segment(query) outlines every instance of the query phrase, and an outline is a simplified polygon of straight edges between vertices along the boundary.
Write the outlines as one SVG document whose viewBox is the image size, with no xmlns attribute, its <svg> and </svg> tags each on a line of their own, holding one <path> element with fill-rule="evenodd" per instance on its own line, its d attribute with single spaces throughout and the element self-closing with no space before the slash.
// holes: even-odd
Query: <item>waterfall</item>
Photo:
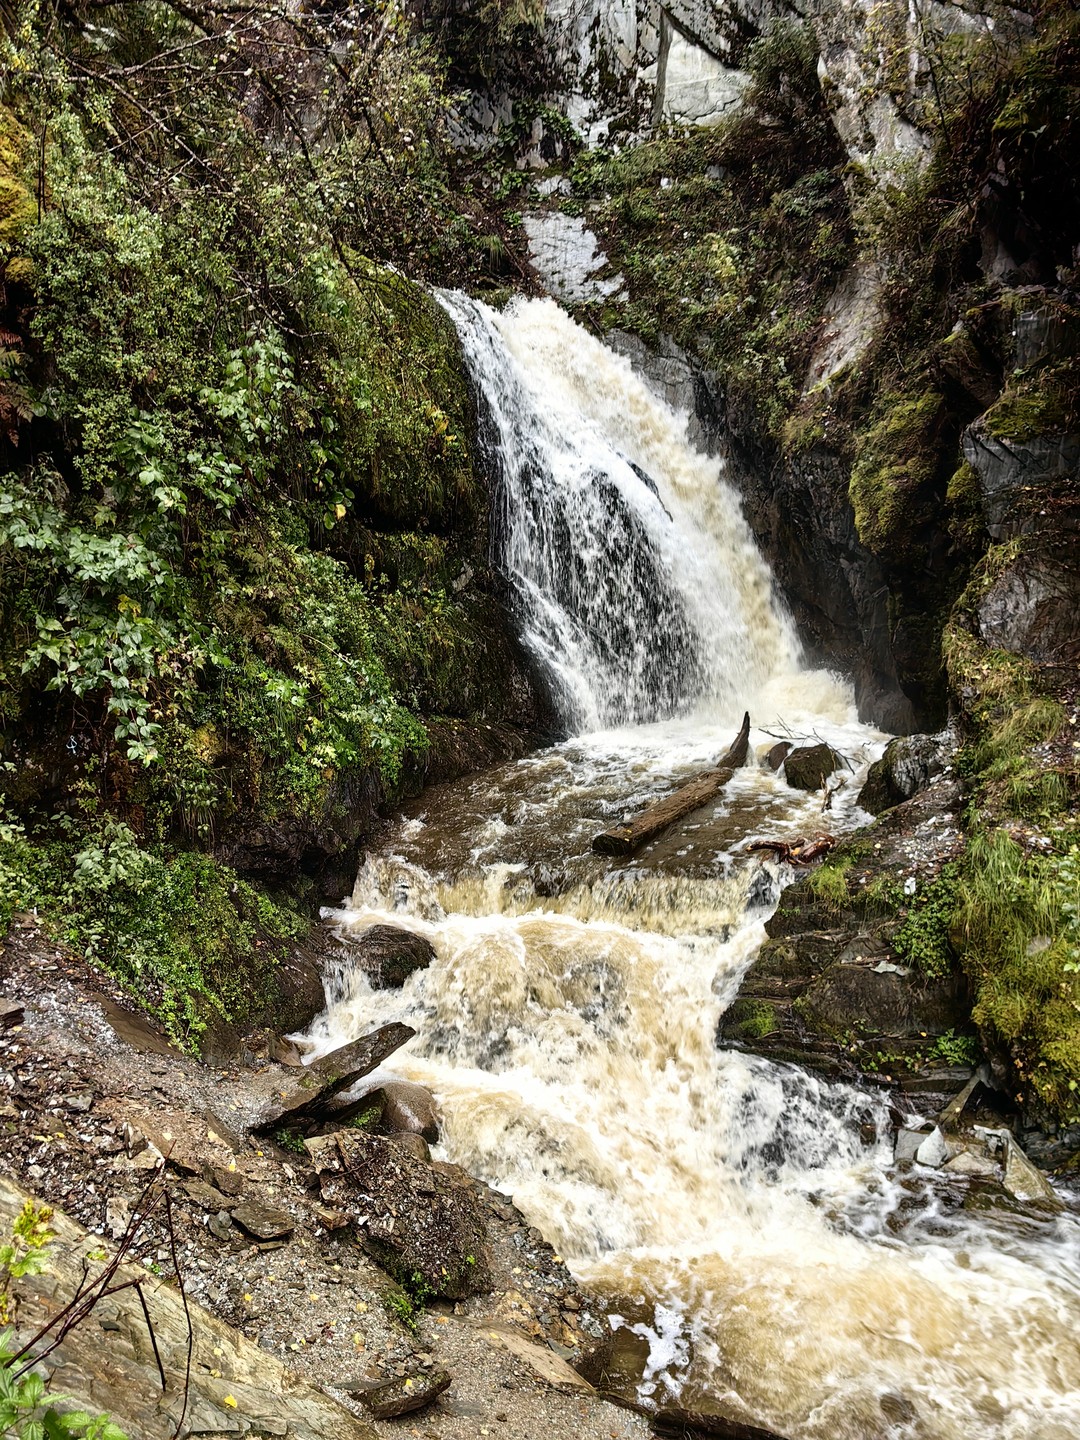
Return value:
<svg viewBox="0 0 1080 1440">
<path fill-rule="evenodd" d="M 501 314 L 456 292 L 440 296 L 456 324 L 479 403 L 482 445 L 496 484 L 495 561 L 509 581 L 520 635 L 547 679 L 561 718 L 571 733 L 665 718 L 691 710 L 723 715 L 746 706 L 773 675 L 797 669 L 795 641 L 772 596 L 769 575 L 719 462 L 694 451 L 686 439 L 685 421 L 651 393 L 626 362 L 573 322 L 552 300 L 516 300 Z"/>
<path fill-rule="evenodd" d="M 847 758 L 826 822 L 840 836 L 865 820 L 855 798 L 886 737 L 858 722 L 844 686 L 799 668 L 797 648 L 720 465 L 688 447 L 682 423 L 618 360 L 549 301 L 519 301 L 500 314 L 458 295 L 446 295 L 479 395 L 483 438 L 496 480 L 496 559 L 509 580 L 521 634 L 546 674 L 572 739 L 423 797 L 365 861 L 351 898 L 327 917 L 347 946 L 374 923 L 401 924 L 430 938 L 436 958 L 397 990 L 372 990 L 363 969 L 346 960 L 327 978 L 328 1006 L 305 1040 L 321 1055 L 378 1025 L 401 1019 L 418 1032 L 392 1059 L 393 1071 L 431 1088 L 441 1110 L 441 1154 L 506 1193 L 607 1303 L 607 1325 L 648 1354 L 626 1373 L 639 1398 L 764 1424 L 794 1440 L 1073 1440 L 1080 1425 L 1080 1224 L 1071 1216 L 1022 1216 L 982 1208 L 978 1188 L 957 1175 L 893 1167 L 887 1098 L 716 1045 L 717 1025 L 759 949 L 778 884 L 746 857 L 747 837 L 808 835 L 823 824 L 820 795 L 795 792 L 765 764 L 742 766 L 717 801 L 625 864 L 592 853 L 591 835 L 716 760 L 744 706 L 761 725 L 780 713 L 796 733 L 819 735 Z"/>
</svg>

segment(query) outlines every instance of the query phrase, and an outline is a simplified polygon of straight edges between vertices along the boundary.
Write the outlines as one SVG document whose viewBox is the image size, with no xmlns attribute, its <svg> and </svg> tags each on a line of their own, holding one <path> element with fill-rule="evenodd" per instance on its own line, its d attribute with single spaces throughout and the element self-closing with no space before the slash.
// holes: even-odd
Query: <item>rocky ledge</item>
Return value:
<svg viewBox="0 0 1080 1440">
<path fill-rule="evenodd" d="M 137 1289 L 101 1300 L 39 1368 L 82 1407 L 111 1413 L 130 1436 L 145 1440 L 181 1434 L 372 1437 L 400 1433 L 391 1417 L 417 1411 L 426 1436 L 460 1440 L 488 1433 L 524 1440 L 547 1432 L 596 1440 L 643 1440 L 649 1428 L 640 1416 L 610 1408 L 570 1364 L 588 1354 L 607 1327 L 602 1301 L 580 1290 L 558 1256 L 509 1200 L 451 1165 L 433 1162 L 412 1116 L 393 1134 L 387 1097 L 359 1114 L 344 1094 L 349 1084 L 408 1036 L 407 1027 L 390 1027 L 305 1070 L 266 1056 L 215 1071 L 175 1051 L 78 959 L 58 948 L 26 916 L 5 941 L 0 989 L 11 999 L 0 1017 L 4 1152 L 0 1207 L 5 1235 L 28 1194 L 55 1209 L 49 1223 L 56 1236 L 44 1275 L 11 1282 L 16 1325 L 23 1342 L 59 1312 L 85 1274 L 99 1277 L 118 1259 L 115 1284 L 139 1280 L 164 1372 L 164 1386 Z M 189 1317 L 193 1344 L 190 1378 L 186 1380 Z"/>
</svg>

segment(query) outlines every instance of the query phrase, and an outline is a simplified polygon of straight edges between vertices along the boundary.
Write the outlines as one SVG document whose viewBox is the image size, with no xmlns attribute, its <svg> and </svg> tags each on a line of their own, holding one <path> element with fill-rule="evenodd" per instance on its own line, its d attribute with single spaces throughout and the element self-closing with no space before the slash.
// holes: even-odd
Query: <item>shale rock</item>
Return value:
<svg viewBox="0 0 1080 1440">
<path fill-rule="evenodd" d="M 992 648 L 1011 650 L 1038 662 L 1075 664 L 1080 657 L 1080 570 L 1073 559 L 1069 561 L 1021 556 L 998 576 L 979 599 L 977 615 L 980 637 Z"/>
<path fill-rule="evenodd" d="M 1029 1160 L 1012 1136 L 1006 1132 L 1004 1139 L 1005 1148 L 1003 1185 L 1016 1199 L 1036 1203 L 1055 1210 L 1063 1209 L 1062 1201 L 1046 1179 Z"/>
<path fill-rule="evenodd" d="M 381 924 L 368 928 L 357 940 L 354 953 L 357 961 L 375 988 L 400 988 L 411 974 L 428 966 L 435 959 L 435 949 L 424 936 L 397 926 Z"/>
<path fill-rule="evenodd" d="M 1035 435 L 1023 440 L 997 438 L 982 418 L 964 431 L 962 443 L 965 458 L 977 474 L 989 533 L 996 540 L 1008 538 L 1031 529 L 1031 512 L 1037 505 L 1039 497 L 1074 473 L 1080 461 L 1080 434 Z"/>
<path fill-rule="evenodd" d="M 834 773 L 843 763 L 835 751 L 826 744 L 822 743 L 817 745 L 797 748 L 791 751 L 784 761 L 784 773 L 787 784 L 793 788 L 806 791 L 818 790 L 828 776 Z"/>
<path fill-rule="evenodd" d="M 491 1289 L 491 1275 L 484 1215 L 471 1181 L 458 1167 L 444 1164 L 425 1164 L 388 1139 L 355 1131 L 338 1131 L 334 1137 L 336 1157 L 327 1149 L 322 1150 L 320 1180 L 323 1204 L 351 1215 L 364 1246 L 376 1261 L 396 1277 L 414 1280 L 417 1276 L 433 1294 L 456 1300 Z"/>
<path fill-rule="evenodd" d="M 232 1220 L 249 1234 L 259 1240 L 268 1241 L 286 1238 L 291 1235 L 295 1227 L 293 1217 L 286 1212 L 259 1201 L 249 1201 L 235 1207 L 232 1212 Z"/>
<path fill-rule="evenodd" d="M 871 766 L 865 783 L 858 797 L 858 804 L 870 813 L 876 815 L 910 798 L 927 787 L 934 777 L 943 773 L 955 749 L 955 743 L 949 734 L 935 735 L 919 734 L 895 739 L 889 743 L 882 757 Z"/>
<path fill-rule="evenodd" d="M 390 1419 L 416 1411 L 431 1403 L 451 1385 L 451 1376 L 446 1370 L 435 1370 L 428 1373 L 421 1372 L 405 1377 L 395 1377 L 358 1392 L 356 1396 L 376 1419 Z"/>
<path fill-rule="evenodd" d="M 351 1414 L 312 1383 L 301 1378 L 237 1330 L 209 1314 L 189 1296 L 185 1301 L 175 1286 L 137 1265 L 124 1265 L 117 1274 L 118 1288 L 96 1304 L 91 1319 L 67 1332 L 48 1362 L 57 1377 L 57 1389 L 90 1412 L 108 1411 L 112 1420 L 128 1435 L 143 1440 L 167 1440 L 177 1432 L 187 1436 L 287 1436 L 289 1440 L 376 1440 L 371 1422 Z M 48 1272 L 16 1281 L 20 1330 L 25 1337 L 51 1318 L 86 1284 L 87 1275 L 100 1275 L 102 1238 L 83 1229 L 57 1209 L 51 1222 L 57 1242 L 50 1250 Z M 0 1176 L 0 1225 L 7 1234 L 28 1196 Z M 164 1397 L 139 1292 L 122 1286 L 138 1280 L 168 1384 Z M 222 1354 L 227 1356 L 227 1375 L 222 1375 Z M 188 1349 L 190 1319 L 192 1350 Z"/>
<path fill-rule="evenodd" d="M 315 1124 L 325 1120 L 334 1111 L 333 1101 L 339 1093 L 373 1070 L 416 1033 L 411 1027 L 396 1022 L 385 1026 L 334 1051 L 301 1070 L 290 1068 L 275 1080 L 275 1088 L 263 1109 L 257 1128 L 267 1132 L 283 1122 L 300 1125 Z"/>
</svg>

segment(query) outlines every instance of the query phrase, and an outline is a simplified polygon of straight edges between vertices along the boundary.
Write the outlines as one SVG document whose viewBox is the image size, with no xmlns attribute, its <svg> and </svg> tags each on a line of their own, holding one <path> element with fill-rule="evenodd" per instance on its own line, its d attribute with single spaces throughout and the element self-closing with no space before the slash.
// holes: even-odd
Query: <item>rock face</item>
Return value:
<svg viewBox="0 0 1080 1440">
<path fill-rule="evenodd" d="M 995 540 L 1008 538 L 1032 528 L 1032 511 L 1041 494 L 1045 494 L 1055 483 L 1075 474 L 1080 463 L 1080 435 L 1068 433 L 1030 435 L 1025 438 L 1000 438 L 994 435 L 985 419 L 980 419 L 965 431 L 962 442 L 965 459 L 977 474 L 988 531 Z"/>
<path fill-rule="evenodd" d="M 742 496 L 745 514 L 795 620 L 802 641 L 813 661 L 841 669 L 852 677 L 860 717 L 895 733 L 909 733 L 918 725 L 916 708 L 902 686 L 897 660 L 897 637 L 889 609 L 889 583 L 881 562 L 860 543 L 848 494 L 849 465 L 821 445 L 779 456 L 762 446 L 757 418 L 728 410 L 712 412 L 712 432 L 718 445 L 725 428 L 729 475 Z"/>
<path fill-rule="evenodd" d="M 992 648 L 1009 650 L 1040 663 L 1075 664 L 1080 658 L 1080 570 L 1073 557 L 1059 559 L 1046 555 L 1035 558 L 1021 554 L 986 589 L 978 601 L 977 622 L 981 638 Z"/>
<path fill-rule="evenodd" d="M 937 1049 L 937 1038 L 964 1031 L 971 1011 L 964 979 L 945 965 L 940 976 L 928 976 L 894 947 L 902 927 L 906 896 L 899 879 L 906 873 L 909 887 L 929 886 L 960 847 L 956 819 L 961 794 L 956 783 L 943 776 L 911 800 L 888 811 L 878 824 L 829 858 L 834 884 L 823 888 L 813 872 L 787 889 L 766 928 L 768 937 L 719 1027 L 719 1040 L 835 1077 L 854 1078 L 860 1074 L 887 1075 L 905 1088 L 950 1093 L 962 1087 L 972 1067 L 954 1063 L 949 1045 Z M 881 881 L 893 888 L 883 894 Z"/>
<path fill-rule="evenodd" d="M 356 1131 L 340 1131 L 318 1151 L 323 1203 L 352 1217 L 364 1245 L 375 1260 L 404 1283 L 450 1299 L 460 1299 L 492 1288 L 484 1218 L 470 1179 L 454 1165 L 422 1163 L 390 1140 Z"/>
<path fill-rule="evenodd" d="M 934 778 L 944 772 L 955 749 L 955 739 L 947 733 L 934 736 L 920 734 L 898 738 L 890 742 L 881 758 L 871 766 L 857 803 L 871 814 L 876 815 L 911 798 L 929 785 Z"/>
<path fill-rule="evenodd" d="M 47 1368 L 55 1374 L 55 1388 L 92 1413 L 105 1411 L 126 1434 L 144 1440 L 169 1440 L 184 1414 L 184 1435 L 280 1436 L 290 1440 L 375 1440 L 375 1431 L 368 1422 L 350 1414 L 315 1386 L 301 1379 L 242 1334 L 188 1300 L 194 1344 L 188 1396 L 184 1396 L 188 1333 L 184 1302 L 179 1292 L 138 1265 L 120 1269 L 116 1282 L 140 1280 L 167 1379 L 164 1395 L 137 1292 L 133 1288 L 101 1300 L 87 1320 L 74 1328 L 50 1357 Z M 25 1339 L 69 1301 L 87 1275 L 100 1274 L 103 1242 L 57 1212 L 50 1223 L 58 1239 L 51 1252 L 48 1273 L 19 1280 L 19 1334 Z M 0 1176 L 0 1219 L 7 1234 L 27 1196 Z"/>
</svg>

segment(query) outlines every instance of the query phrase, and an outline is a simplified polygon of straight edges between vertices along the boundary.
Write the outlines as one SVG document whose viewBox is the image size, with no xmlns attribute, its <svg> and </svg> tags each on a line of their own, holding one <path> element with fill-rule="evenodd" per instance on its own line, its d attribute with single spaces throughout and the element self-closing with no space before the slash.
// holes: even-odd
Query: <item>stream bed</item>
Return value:
<svg viewBox="0 0 1080 1440">
<path fill-rule="evenodd" d="M 1072 1214 L 979 1206 L 975 1182 L 919 1167 L 894 1167 L 887 1093 L 827 1082 L 717 1043 L 717 1024 L 757 951 L 786 873 L 746 852 L 749 839 L 844 834 L 867 820 L 856 804 L 862 777 L 889 737 L 857 719 L 848 687 L 807 665 L 719 462 L 687 445 L 685 419 L 666 408 L 629 368 L 548 301 L 517 302 L 501 314 L 460 296 L 447 296 L 476 389 L 496 511 L 498 556 L 517 626 L 571 738 L 540 753 L 424 795 L 370 850 L 350 897 L 326 919 L 347 942 L 374 923 L 400 924 L 431 939 L 437 959 L 398 990 L 375 991 L 347 958 L 328 980 L 328 1007 L 307 1038 L 315 1056 L 394 1019 L 419 1032 L 392 1060 L 393 1072 L 431 1088 L 443 1113 L 439 1153 L 509 1195 L 584 1283 L 607 1297 L 614 1381 L 639 1402 L 729 1414 L 799 1440 L 1073 1440 L 1080 1431 L 1080 1226 Z M 591 837 L 717 761 L 747 708 L 752 716 L 751 758 L 718 797 L 628 861 L 595 856 Z M 829 742 L 845 760 L 828 797 L 795 791 L 762 758 L 782 735 Z"/>
</svg>

